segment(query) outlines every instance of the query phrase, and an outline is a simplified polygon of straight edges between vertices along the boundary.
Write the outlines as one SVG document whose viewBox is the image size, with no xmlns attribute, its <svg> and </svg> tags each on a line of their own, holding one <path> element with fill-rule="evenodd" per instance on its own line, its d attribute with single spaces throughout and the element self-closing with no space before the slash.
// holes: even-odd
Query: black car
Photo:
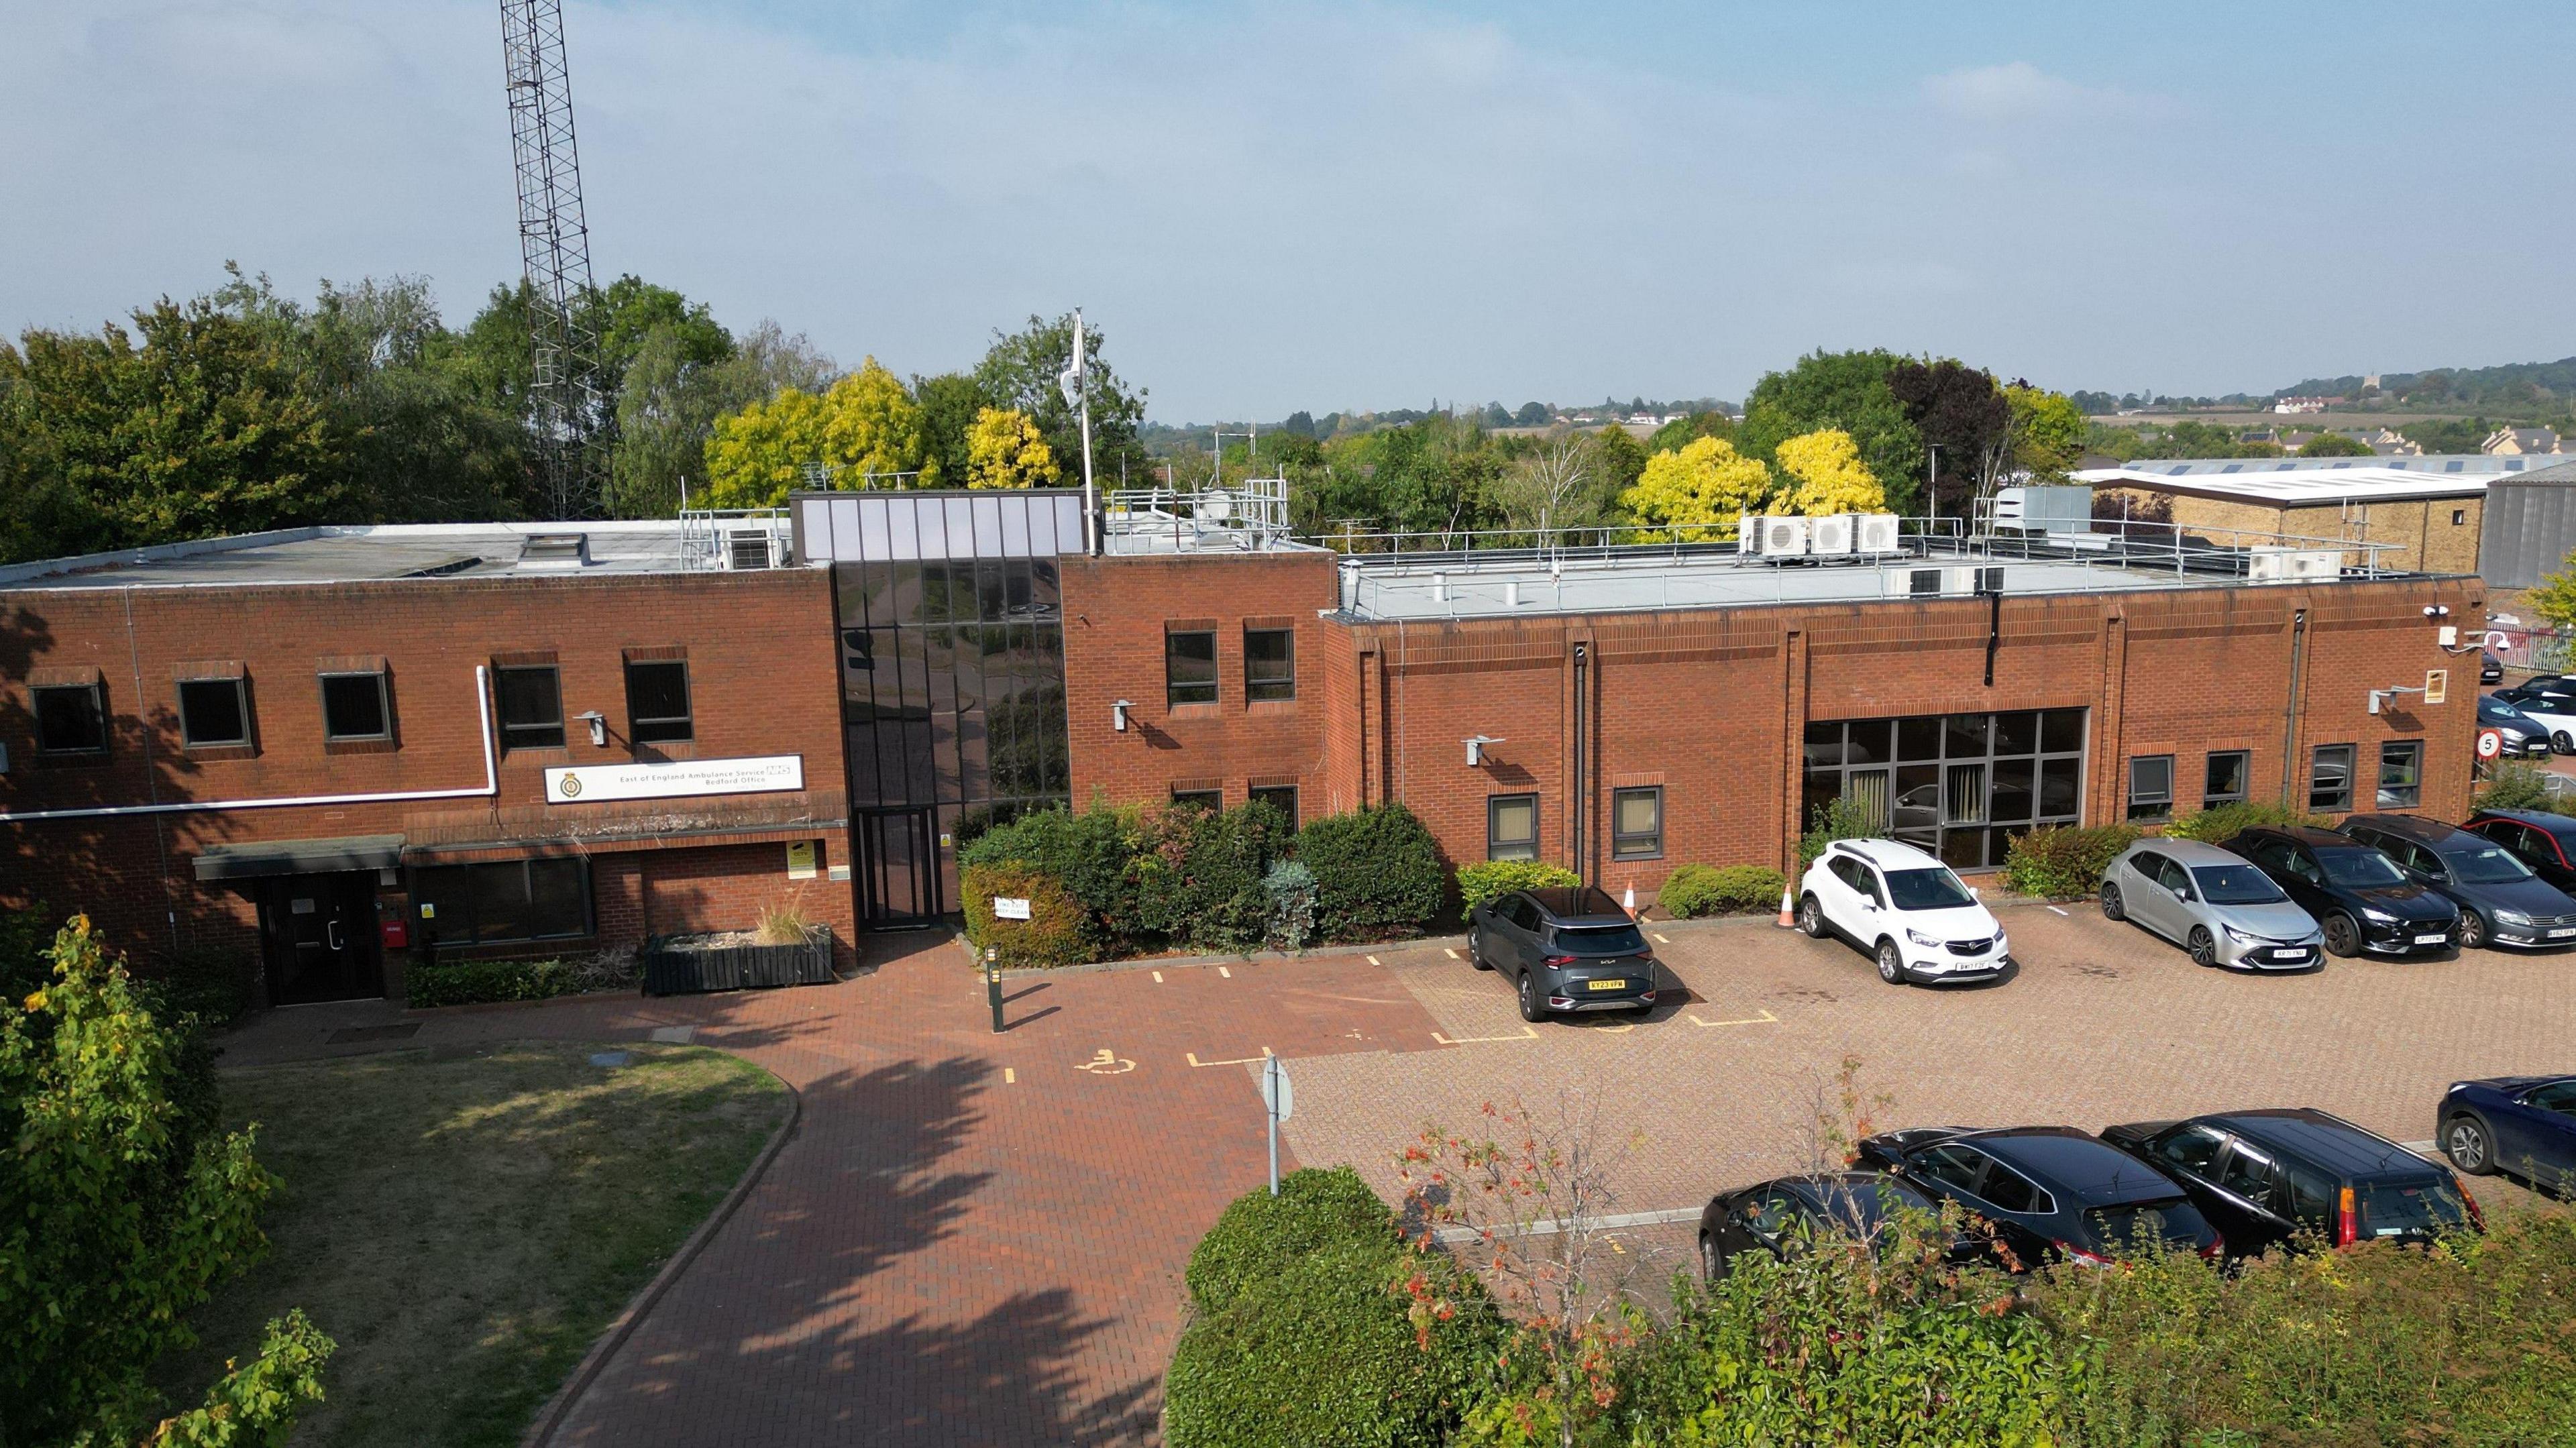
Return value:
<svg viewBox="0 0 2576 1448">
<path fill-rule="evenodd" d="M 2415 816 L 2371 815 L 2348 818 L 2341 832 L 2388 855 L 2411 879 L 2451 899 L 2459 908 L 2458 944 L 2464 949 L 2485 946 L 2543 947 L 2576 944 L 2576 899 L 2542 880 L 2516 855 L 2486 836 Z"/>
<path fill-rule="evenodd" d="M 2103 1266 L 2155 1239 L 2214 1257 L 2225 1248 L 2220 1236 L 2172 1179 L 2087 1133 L 2063 1126 L 2000 1129 L 1917 1128 L 1870 1137 L 1858 1147 L 1861 1163 L 1886 1169 L 1932 1197 L 1954 1201 L 1992 1227 L 2004 1266 L 2020 1271 L 2063 1260 Z"/>
<path fill-rule="evenodd" d="M 1713 1197 L 1702 1212 L 1698 1238 L 1703 1275 L 1712 1282 L 1727 1275 L 1733 1257 L 1753 1252 L 1783 1260 L 1803 1250 L 1816 1235 L 1833 1234 L 1871 1240 L 1897 1212 L 1910 1210 L 1937 1217 L 1938 1204 L 1900 1179 L 1871 1170 L 1784 1177 Z M 1949 1254 L 1954 1261 L 1967 1262 L 1982 1255 L 1983 1243 L 1972 1236 L 1958 1235 L 1950 1243 Z"/>
<path fill-rule="evenodd" d="M 2444 1231 L 2483 1228 L 2476 1207 L 2453 1175 L 2400 1145 L 2322 1111 L 2302 1108 L 2253 1110 L 2107 1127 L 2101 1138 L 2174 1179 L 2226 1240 L 2231 1255 L 2252 1256 L 2294 1241 L 2303 1232 L 2332 1247 L 2380 1237 L 2423 1242 Z"/>
<path fill-rule="evenodd" d="M 2227 847 L 2251 861 L 2319 922 L 2328 953 L 2347 958 L 2364 951 L 2395 955 L 2447 952 L 2454 947 L 2460 920 L 2460 909 L 2444 896 L 2415 882 L 2378 850 L 2330 829 L 2300 826 L 2246 830 L 2234 838 Z"/>
<path fill-rule="evenodd" d="M 2504 667 L 2501 658 L 2491 650 L 2482 649 L 2479 680 L 2482 685 L 2498 683 L 2502 680 Z"/>
<path fill-rule="evenodd" d="M 2502 757 L 2547 757 L 2552 751 L 2549 726 L 2524 714 L 2514 703 L 2495 696 L 2479 696 L 2477 711 L 2479 728 L 2493 730 L 2500 736 Z"/>
<path fill-rule="evenodd" d="M 1618 903 L 1596 886 L 1540 888 L 1502 893 L 1469 912 L 1469 956 L 1477 969 L 1498 970 L 1514 981 L 1523 1020 L 1538 1022 L 1553 1012 L 1651 1009 L 1656 999 L 1657 963 L 1639 927 Z"/>
<path fill-rule="evenodd" d="M 2436 1141 L 2455 1167 L 2474 1176 L 2505 1170 L 2540 1188 L 2564 1196 L 2576 1196 L 2576 1076 L 2529 1076 L 2476 1079 L 2452 1084 L 2437 1112 Z"/>
<path fill-rule="evenodd" d="M 2531 868 L 2539 878 L 2564 892 L 2576 892 L 2576 818 L 2540 811 L 2498 809 L 2476 811 L 2462 828 L 2497 842 Z"/>
</svg>

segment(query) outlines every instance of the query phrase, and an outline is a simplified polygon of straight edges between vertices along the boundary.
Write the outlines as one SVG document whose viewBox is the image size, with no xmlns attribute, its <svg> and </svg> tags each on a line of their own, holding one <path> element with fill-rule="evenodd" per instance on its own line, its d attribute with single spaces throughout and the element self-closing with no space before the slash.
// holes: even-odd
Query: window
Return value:
<svg viewBox="0 0 2576 1448">
<path fill-rule="evenodd" d="M 583 936 L 590 933 L 590 885 L 585 862 L 578 858 L 524 860 L 421 868 L 414 873 L 414 896 L 428 910 L 420 924 L 443 944 L 476 945 Z"/>
<path fill-rule="evenodd" d="M 32 690 L 36 725 L 37 752 L 50 755 L 103 754 L 107 749 L 107 724 L 101 684 L 90 683 L 59 687 L 39 687 Z"/>
<path fill-rule="evenodd" d="M 2127 819 L 2132 822 L 2163 820 L 2170 817 L 2173 803 L 2173 755 L 2133 757 L 2130 761 L 2127 812 Z"/>
<path fill-rule="evenodd" d="M 2466 519 L 2465 509 L 2453 509 L 2451 521 L 2453 526 L 2464 526 Z"/>
<path fill-rule="evenodd" d="M 2245 801 L 2250 795 L 2250 753 L 2246 751 L 2211 752 L 2207 757 L 2203 798 L 2204 807 Z"/>
<path fill-rule="evenodd" d="M 2538 1109 L 2565 1116 L 2576 1117 L 2576 1081 L 2563 1081 L 2537 1088 L 2526 1099 L 2526 1104 Z"/>
<path fill-rule="evenodd" d="M 1294 656 L 1294 634 L 1292 629 L 1247 629 L 1244 635 L 1246 697 L 1248 702 L 1283 702 L 1295 699 Z"/>
<path fill-rule="evenodd" d="M 1215 639 L 1213 631 L 1167 631 L 1166 644 L 1167 691 L 1168 704 L 1173 707 L 1194 704 L 1213 704 L 1218 702 Z"/>
<path fill-rule="evenodd" d="M 2275 1199 L 2283 1213 L 2302 1229 L 2324 1232 L 2332 1230 L 2332 1217 L 2337 1205 L 2337 1191 L 2327 1179 L 2313 1171 L 2294 1164 L 2285 1163 L 2280 1166 L 2281 1190 Z"/>
<path fill-rule="evenodd" d="M 339 742 L 389 739 L 391 735 L 389 696 L 386 676 L 380 672 L 323 673 L 319 678 L 326 741 Z"/>
<path fill-rule="evenodd" d="M 1267 804 L 1278 810 L 1293 829 L 1299 822 L 1298 801 L 1298 789 L 1295 785 L 1256 787 L 1249 790 L 1250 802 L 1257 804 Z"/>
<path fill-rule="evenodd" d="M 2043 825 L 2080 822 L 2086 711 L 2063 709 L 1807 723 L 1803 730 L 1804 774 L 1798 812 L 1803 824 L 1838 800 L 1847 800 L 1874 821 L 1873 828 L 1932 852 L 1956 869 L 2000 866 L 2014 836 Z"/>
<path fill-rule="evenodd" d="M 178 686 L 183 739 L 189 748 L 247 745 L 250 741 L 249 726 L 250 713 L 243 678 L 184 680 Z"/>
<path fill-rule="evenodd" d="M 2022 1213 L 2031 1211 L 2038 1195 L 2031 1181 L 1999 1163 L 1989 1166 L 1978 1192 L 1989 1203 L 2002 1211 Z"/>
<path fill-rule="evenodd" d="M 2240 1140 L 2231 1148 L 2216 1184 L 2222 1189 L 2258 1205 L 2269 1205 L 2274 1181 L 2274 1163 Z"/>
<path fill-rule="evenodd" d="M 2349 811 L 2352 801 L 2352 773 L 2356 746 L 2349 744 L 2320 745 L 2313 750 L 2308 806 L 2313 812 L 2338 813 Z"/>
<path fill-rule="evenodd" d="M 2157 1149 L 2158 1154 L 2166 1162 L 2184 1171 L 2204 1177 L 2212 1176 L 2219 1153 L 2227 1141 L 2221 1134 L 2204 1125 L 2190 1125 L 2168 1136 Z"/>
<path fill-rule="evenodd" d="M 557 669 L 553 665 L 497 667 L 495 673 L 502 746 L 503 750 L 562 747 L 565 739 Z"/>
<path fill-rule="evenodd" d="M 1173 806 L 1206 810 L 1210 812 L 1222 811 L 1222 790 L 1176 788 L 1171 791 L 1170 799 Z"/>
<path fill-rule="evenodd" d="M 2423 742 L 2418 740 L 2384 742 L 2381 746 L 2376 806 L 2383 809 L 2413 809 L 2420 805 Z"/>
<path fill-rule="evenodd" d="M 1981 1153 L 1959 1145 L 1940 1145 L 1929 1148 L 1913 1159 L 1913 1164 L 1929 1179 L 1958 1191 L 1972 1193 L 1989 1160 Z"/>
<path fill-rule="evenodd" d="M 1662 817 L 1663 790 L 1659 787 L 1619 789 L 1613 792 L 1612 854 L 1614 859 L 1657 859 L 1663 854 Z"/>
<path fill-rule="evenodd" d="M 1488 860 L 1534 860 L 1538 858 L 1538 797 L 1535 793 L 1490 796 L 1488 802 Z"/>
<path fill-rule="evenodd" d="M 686 742 L 694 737 L 687 664 L 683 661 L 629 661 L 625 665 L 630 737 L 636 744 Z"/>
</svg>

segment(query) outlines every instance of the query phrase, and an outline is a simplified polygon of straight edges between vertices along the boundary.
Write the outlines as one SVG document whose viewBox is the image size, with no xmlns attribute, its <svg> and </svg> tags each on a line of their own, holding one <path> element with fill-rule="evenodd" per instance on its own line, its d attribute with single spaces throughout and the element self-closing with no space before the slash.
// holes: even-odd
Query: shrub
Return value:
<svg viewBox="0 0 2576 1448">
<path fill-rule="evenodd" d="M 573 959 L 444 961 L 429 965 L 413 964 L 404 977 L 408 1005 L 415 1008 L 535 1000 L 599 990 L 631 987 L 636 979 L 633 953 L 620 951 Z"/>
<path fill-rule="evenodd" d="M 1099 958 L 1089 919 L 1081 904 L 1055 875 L 1036 867 L 1014 863 L 964 865 L 959 876 L 968 939 L 978 951 L 997 950 L 1000 963 L 1009 967 L 1040 968 L 1086 963 Z M 1029 920 L 1005 920 L 994 917 L 992 901 L 996 897 L 1028 899 L 1031 908 Z"/>
<path fill-rule="evenodd" d="M 2051 826 L 2034 829 L 2011 839 L 2003 874 L 2005 885 L 2016 893 L 2050 899 L 2073 899 L 2090 893 L 2097 887 L 2104 871 L 2142 832 L 2125 824 L 2093 827 Z"/>
<path fill-rule="evenodd" d="M 1845 795 L 1812 809 L 1808 829 L 1800 841 L 1800 866 L 1811 865 L 1833 840 L 1876 836 L 1881 832 L 1882 823 L 1876 811 L 1856 797 Z"/>
<path fill-rule="evenodd" d="M 2542 770 L 2529 764 L 2498 762 L 2484 787 L 2475 796 L 2475 806 L 2482 809 L 2512 809 L 2567 813 L 2563 798 L 2548 788 L 2547 777 Z"/>
<path fill-rule="evenodd" d="M 1691 864 L 1679 867 L 1664 881 L 1656 902 L 1669 915 L 1686 918 L 1739 910 L 1776 908 L 1787 884 L 1779 871 L 1751 865 L 1719 867 Z"/>
<path fill-rule="evenodd" d="M 1390 1210 L 1349 1166 L 1328 1169 L 1303 1168 L 1282 1176 L 1276 1197 L 1265 1189 L 1245 1194 L 1230 1203 L 1193 1251 L 1184 1275 L 1193 1306 L 1201 1313 L 1219 1312 L 1252 1286 L 1280 1275 L 1300 1259 L 1331 1245 L 1354 1242 L 1369 1243 L 1391 1257 L 1404 1246 Z"/>
<path fill-rule="evenodd" d="M 1312 870 L 1297 860 L 1285 859 L 1276 862 L 1264 877 L 1263 886 L 1268 902 L 1268 941 L 1284 950 L 1299 951 L 1314 934 L 1316 906 L 1316 881 Z"/>
<path fill-rule="evenodd" d="M 1316 875 L 1318 919 L 1322 935 L 1334 941 L 1377 940 L 1417 932 L 1440 914 L 1446 903 L 1448 874 L 1431 833 L 1404 804 L 1394 803 L 1321 818 L 1307 825 L 1297 836 L 1295 854 Z"/>
<path fill-rule="evenodd" d="M 1146 933 L 1140 923 L 1138 857 L 1146 842 L 1140 810 L 1097 808 L 1078 814 L 1060 808 L 1037 811 L 992 828 L 958 850 L 959 866 L 1011 864 L 1039 869 L 1062 883 L 1089 918 L 1086 927 L 1097 951 L 1108 955 L 1134 954 Z"/>
<path fill-rule="evenodd" d="M 1267 934 L 1268 897 L 1262 883 L 1281 816 L 1269 806 L 1249 805 L 1218 811 L 1187 807 L 1159 811 L 1147 826 L 1149 849 L 1138 861 L 1137 924 L 1144 931 L 1199 950 L 1242 950 L 1259 944 Z"/>
<path fill-rule="evenodd" d="M 2274 803 L 2238 802 L 2209 807 L 2179 815 L 2163 829 L 2163 835 L 2223 846 L 2246 829 L 2265 826 L 2328 825 L 2328 819 Z"/>
<path fill-rule="evenodd" d="M 1580 878 L 1575 872 L 1555 864 L 1537 861 L 1487 861 L 1461 867 L 1455 875 L 1462 910 L 1470 910 L 1498 895 L 1515 890 L 1580 885 Z"/>
</svg>

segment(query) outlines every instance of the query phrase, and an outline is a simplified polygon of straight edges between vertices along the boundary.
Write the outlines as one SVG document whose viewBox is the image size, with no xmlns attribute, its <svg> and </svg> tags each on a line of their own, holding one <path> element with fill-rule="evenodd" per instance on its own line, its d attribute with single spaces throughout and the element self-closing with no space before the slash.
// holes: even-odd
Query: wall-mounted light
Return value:
<svg viewBox="0 0 2576 1448">
<path fill-rule="evenodd" d="M 1504 739 L 1479 734 L 1465 740 L 1466 758 L 1467 768 L 1480 768 L 1483 762 L 1483 752 L 1486 746 L 1506 742 Z"/>
<path fill-rule="evenodd" d="M 577 720 L 587 724 L 591 744 L 595 747 L 604 747 L 607 742 L 607 728 L 604 714 L 598 711 L 588 711 L 575 716 Z"/>
<path fill-rule="evenodd" d="M 1129 725 L 1129 710 L 1135 707 L 1131 701 L 1120 699 L 1113 703 L 1113 729 L 1117 732 L 1127 732 Z"/>
</svg>

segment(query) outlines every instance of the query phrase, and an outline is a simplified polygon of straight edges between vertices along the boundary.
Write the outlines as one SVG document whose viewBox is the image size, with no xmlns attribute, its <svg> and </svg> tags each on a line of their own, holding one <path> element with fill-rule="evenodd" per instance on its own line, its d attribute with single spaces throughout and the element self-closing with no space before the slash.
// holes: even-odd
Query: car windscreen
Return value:
<svg viewBox="0 0 2576 1448">
<path fill-rule="evenodd" d="M 2533 878 L 2531 869 L 2508 851 L 2494 845 L 2477 845 L 2444 851 L 2443 856 L 2457 881 L 2467 884 L 2503 884 Z"/>
<path fill-rule="evenodd" d="M 2498 699 L 2481 699 L 2478 712 L 2482 720 L 2497 722 L 2511 722 L 2524 718 L 2522 711 L 2510 702 Z"/>
<path fill-rule="evenodd" d="M 2258 905 L 2284 902 L 2287 897 L 2260 871 L 2249 865 L 2218 865 L 2192 868 L 2191 874 L 2208 903 L 2219 905 Z"/>
<path fill-rule="evenodd" d="M 1634 925 L 1621 924 L 1605 926 L 1560 927 L 1554 937 L 1556 945 L 1570 953 L 1603 955 L 1644 952 L 1647 948 L 1642 935 Z"/>
<path fill-rule="evenodd" d="M 1886 879 L 1893 907 L 1901 911 L 1919 911 L 1965 907 L 1974 903 L 1974 899 L 1954 874 L 1946 868 L 1887 871 Z"/>
<path fill-rule="evenodd" d="M 2115 1250 L 2137 1250 L 2158 1241 L 2175 1248 L 2202 1249 L 2216 1240 L 2216 1234 L 2198 1210 L 2184 1197 L 2085 1208 L 2081 1216 L 2100 1244 Z"/>
<path fill-rule="evenodd" d="M 2392 861 L 2376 850 L 2357 847 L 2320 849 L 2317 854 L 2327 879 L 2333 884 L 2348 888 L 2366 888 L 2406 884 L 2406 877 Z"/>
<path fill-rule="evenodd" d="M 2358 1233 L 2362 1237 L 2421 1237 L 2466 1226 L 2466 1213 L 2460 1198 L 2449 1181 L 2431 1174 L 2391 1179 L 2365 1180 L 2354 1186 Z"/>
</svg>

